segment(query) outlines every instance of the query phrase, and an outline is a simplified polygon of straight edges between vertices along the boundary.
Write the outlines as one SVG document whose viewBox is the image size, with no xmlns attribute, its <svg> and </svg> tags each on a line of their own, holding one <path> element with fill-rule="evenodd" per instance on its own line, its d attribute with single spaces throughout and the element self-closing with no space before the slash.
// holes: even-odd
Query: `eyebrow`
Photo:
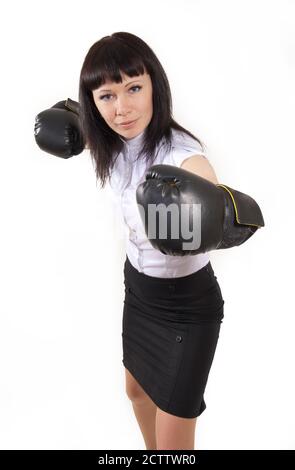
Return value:
<svg viewBox="0 0 295 470">
<path fill-rule="evenodd" d="M 132 83 L 136 82 L 140 82 L 140 80 L 134 80 L 130 82 L 128 82 L 125 86 L 125 88 Z M 104 92 L 113 91 L 109 89 L 102 89 L 97 91 L 100 93 L 100 92 Z"/>
</svg>

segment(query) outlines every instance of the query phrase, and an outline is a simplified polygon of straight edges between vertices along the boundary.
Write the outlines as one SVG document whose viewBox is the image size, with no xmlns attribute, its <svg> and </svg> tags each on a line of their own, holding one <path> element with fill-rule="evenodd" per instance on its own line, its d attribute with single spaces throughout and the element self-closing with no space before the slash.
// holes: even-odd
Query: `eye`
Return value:
<svg viewBox="0 0 295 470">
<path fill-rule="evenodd" d="M 140 86 L 134 86 L 129 89 L 130 90 L 135 88 L 139 88 L 139 90 L 143 87 Z"/>
<path fill-rule="evenodd" d="M 106 97 L 112 96 L 109 94 L 104 94 L 106 95 L 102 95 L 99 99 L 105 101 L 104 99 Z M 129 90 L 129 91 L 135 88 L 138 88 L 139 90 L 143 87 L 141 86 L 132 86 Z M 106 101 L 109 101 L 108 98 Z"/>
</svg>

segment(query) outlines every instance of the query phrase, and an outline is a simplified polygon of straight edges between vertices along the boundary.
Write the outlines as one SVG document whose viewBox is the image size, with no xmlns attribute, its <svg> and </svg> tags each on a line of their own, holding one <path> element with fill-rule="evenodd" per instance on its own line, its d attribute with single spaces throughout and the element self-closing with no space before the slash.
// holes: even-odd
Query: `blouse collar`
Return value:
<svg viewBox="0 0 295 470">
<path fill-rule="evenodd" d="M 140 134 L 130 139 L 128 139 L 122 138 L 120 135 L 120 139 L 124 142 L 128 149 L 132 151 L 137 150 L 138 150 L 141 148 L 144 141 L 144 137 L 145 131 L 144 129 Z"/>
</svg>

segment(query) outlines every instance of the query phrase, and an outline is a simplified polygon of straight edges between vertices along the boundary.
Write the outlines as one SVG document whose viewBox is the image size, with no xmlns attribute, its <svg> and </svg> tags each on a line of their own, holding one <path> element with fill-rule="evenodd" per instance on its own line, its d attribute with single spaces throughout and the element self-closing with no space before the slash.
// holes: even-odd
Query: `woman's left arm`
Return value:
<svg viewBox="0 0 295 470">
<path fill-rule="evenodd" d="M 194 173 L 210 181 L 215 184 L 219 184 L 216 174 L 213 168 L 208 159 L 201 155 L 193 155 L 183 161 L 181 168 Z"/>
</svg>

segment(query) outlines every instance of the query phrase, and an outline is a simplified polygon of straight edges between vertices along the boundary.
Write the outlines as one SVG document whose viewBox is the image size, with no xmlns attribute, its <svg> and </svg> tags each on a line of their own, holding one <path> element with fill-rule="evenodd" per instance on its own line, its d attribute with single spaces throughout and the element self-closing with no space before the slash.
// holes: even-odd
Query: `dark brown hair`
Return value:
<svg viewBox="0 0 295 470">
<path fill-rule="evenodd" d="M 144 133 L 143 144 L 138 156 L 144 155 L 146 162 L 152 164 L 156 157 L 155 151 L 158 144 L 163 140 L 168 149 L 171 149 L 172 135 L 171 129 L 175 129 L 185 133 L 198 141 L 203 149 L 203 143 L 195 136 L 176 122 L 172 117 L 172 102 L 170 86 L 164 69 L 153 51 L 142 39 L 130 33 L 124 32 L 117 32 L 109 36 L 105 36 L 91 46 L 84 60 L 80 74 L 79 89 L 80 116 L 81 128 L 88 148 L 95 165 L 96 178 L 100 180 L 102 188 L 104 186 L 116 159 L 124 147 L 124 143 L 117 133 L 110 128 L 100 114 L 93 99 L 92 91 L 98 88 L 108 80 L 118 83 L 122 83 L 122 72 L 128 76 L 133 77 L 148 73 L 152 81 L 153 108 L 154 112 L 151 120 Z"/>
</svg>

